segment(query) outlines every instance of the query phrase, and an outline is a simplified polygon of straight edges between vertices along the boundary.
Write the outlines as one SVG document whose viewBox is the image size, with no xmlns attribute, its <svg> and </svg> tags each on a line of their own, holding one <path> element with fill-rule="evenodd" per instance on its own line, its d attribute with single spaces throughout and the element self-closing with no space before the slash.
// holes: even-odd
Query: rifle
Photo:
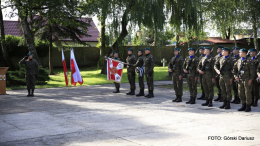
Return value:
<svg viewBox="0 0 260 146">
<path fill-rule="evenodd" d="M 241 71 L 244 67 L 244 61 L 242 61 L 240 67 L 239 72 L 238 70 L 237 77 L 240 78 L 241 78 Z M 243 74 L 244 74 L 244 73 L 243 72 Z M 236 82 L 237 82 L 237 81 L 236 80 Z"/>
<path fill-rule="evenodd" d="M 222 75 L 223 75 L 223 71 L 224 67 L 226 64 L 229 57 L 227 58 L 226 59 L 219 71 L 220 71 L 220 74 L 216 74 L 218 75 L 216 77 L 217 79 L 220 75 L 221 74 Z"/>
<path fill-rule="evenodd" d="M 188 63 L 188 67 L 187 65 L 186 70 L 189 72 L 187 74 L 190 72 L 188 71 L 192 62 L 192 59 L 194 58 L 190 58 Z"/>
<path fill-rule="evenodd" d="M 208 60 L 205 60 L 202 66 L 201 71 L 205 72 L 205 68 L 207 61 Z M 202 74 L 199 74 L 200 78 L 202 78 Z"/>
</svg>

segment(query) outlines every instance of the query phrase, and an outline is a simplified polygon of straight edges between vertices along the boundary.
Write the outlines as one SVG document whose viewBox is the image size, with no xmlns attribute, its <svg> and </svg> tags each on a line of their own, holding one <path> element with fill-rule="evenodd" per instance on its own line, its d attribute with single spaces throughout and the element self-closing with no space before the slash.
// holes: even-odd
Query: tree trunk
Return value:
<svg viewBox="0 0 260 146">
<path fill-rule="evenodd" d="M 101 50 L 100 54 L 101 56 L 105 56 L 106 40 L 105 31 L 106 27 L 105 29 L 105 23 L 106 17 L 104 12 L 102 12 L 101 21 Z"/>
<path fill-rule="evenodd" d="M 53 50 L 52 47 L 52 28 L 49 24 L 49 35 L 50 33 L 49 38 L 49 73 L 50 75 L 54 75 L 53 69 L 53 65 L 52 60 L 53 60 L 52 55 Z"/>
<path fill-rule="evenodd" d="M 27 20 L 28 13 L 26 9 L 22 9 L 23 7 L 23 5 L 19 2 L 21 1 L 17 0 L 14 2 L 16 3 L 16 7 L 18 10 L 18 14 L 21 21 L 21 22 L 23 33 L 27 43 L 29 52 L 30 52 L 33 54 L 35 60 L 36 59 L 39 64 L 40 64 L 39 58 L 37 53 L 35 44 L 34 39 L 34 37 L 29 26 L 29 24 Z M 24 13 L 21 12 L 26 12 Z"/>
<path fill-rule="evenodd" d="M 0 14 L 0 19 L 1 35 L 1 39 L 0 37 L 1 41 L 1 45 L 3 57 L 5 66 L 9 67 L 11 71 L 12 68 L 13 70 L 13 66 L 11 62 L 10 63 L 10 59 L 6 48 L 5 37 L 4 27 L 3 20 L 2 9 L 0 8 L 1 9 Z M 1 0 L 0 0 L 0 4 L 1 2 Z"/>
<path fill-rule="evenodd" d="M 237 44 L 235 35 L 233 35 L 235 46 L 236 48 L 237 46 Z"/>
<path fill-rule="evenodd" d="M 226 39 L 230 39 L 230 31 L 231 31 L 230 27 L 229 27 L 226 34 Z"/>
<path fill-rule="evenodd" d="M 256 23 L 257 23 L 256 17 L 255 13 L 252 13 L 252 17 L 253 27 L 254 43 L 254 46 L 257 51 L 259 49 L 258 42 L 257 29 Z"/>
<path fill-rule="evenodd" d="M 175 47 L 178 48 L 179 48 L 179 34 L 177 32 L 176 37 L 176 43 Z"/>
</svg>

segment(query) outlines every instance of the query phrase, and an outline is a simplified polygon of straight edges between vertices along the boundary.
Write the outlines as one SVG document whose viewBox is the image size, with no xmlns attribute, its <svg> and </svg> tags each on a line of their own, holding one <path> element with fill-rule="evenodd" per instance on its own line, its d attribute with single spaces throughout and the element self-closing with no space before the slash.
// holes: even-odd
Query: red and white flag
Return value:
<svg viewBox="0 0 260 146">
<path fill-rule="evenodd" d="M 116 60 L 110 59 L 110 57 L 107 61 L 107 80 L 112 81 L 119 83 L 121 83 L 122 75 L 124 66 L 123 63 Z"/>
<path fill-rule="evenodd" d="M 75 86 L 76 86 L 77 82 L 81 85 L 83 84 L 83 80 L 80 73 L 78 66 L 76 62 L 76 59 L 75 58 L 73 49 L 71 49 L 71 70 L 72 68 L 71 75 L 71 84 Z"/>
<path fill-rule="evenodd" d="M 65 78 L 66 86 L 68 86 L 68 82 L 67 73 L 67 69 L 64 55 L 63 48 L 62 50 L 62 61 L 63 65 L 64 73 Z"/>
</svg>

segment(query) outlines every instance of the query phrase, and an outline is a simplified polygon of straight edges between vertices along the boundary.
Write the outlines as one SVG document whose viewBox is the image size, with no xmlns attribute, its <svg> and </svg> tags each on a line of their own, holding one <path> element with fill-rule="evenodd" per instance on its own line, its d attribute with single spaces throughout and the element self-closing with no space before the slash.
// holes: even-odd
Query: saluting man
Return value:
<svg viewBox="0 0 260 146">
<path fill-rule="evenodd" d="M 34 96 L 35 85 L 35 81 L 38 76 L 39 72 L 39 67 L 38 63 L 34 58 L 33 60 L 33 55 L 32 53 L 28 53 L 27 56 L 26 56 L 18 63 L 21 64 L 25 64 L 26 70 L 26 82 L 27 86 L 28 94 L 27 96 L 29 97 L 30 96 Z"/>
<path fill-rule="evenodd" d="M 180 51 L 180 49 L 179 48 L 175 48 L 174 51 L 174 55 L 175 55 L 170 61 L 168 65 L 169 72 L 173 73 L 172 74 L 172 79 L 175 92 L 176 96 L 177 97 L 173 100 L 171 101 L 176 102 L 182 102 L 183 88 L 183 77 L 182 79 L 183 73 L 183 66 L 184 58 L 179 55 Z"/>
<path fill-rule="evenodd" d="M 199 79 L 200 83 L 202 92 L 202 96 L 196 99 L 201 100 L 205 100 L 205 94 L 202 83 L 202 80 L 201 75 Z M 200 62 L 201 60 L 205 55 L 204 52 L 204 48 L 205 47 L 201 46 L 197 49 L 199 49 L 199 55 L 200 53 L 199 60 Z"/>
<path fill-rule="evenodd" d="M 218 97 L 213 101 L 215 101 L 223 102 L 223 99 L 221 95 L 221 91 L 220 82 L 219 84 L 220 77 L 219 76 L 215 78 L 216 86 L 218 90 L 217 95 L 218 93 Z M 223 46 L 218 46 L 217 49 L 217 55 L 215 56 L 215 60 L 216 62 L 221 59 L 222 55 L 222 50 Z"/>
<path fill-rule="evenodd" d="M 225 109 L 230 109 L 230 101 L 232 98 L 232 91 L 231 91 L 233 75 L 232 73 L 233 65 L 233 61 L 231 57 L 230 55 L 229 57 L 230 49 L 226 47 L 222 49 L 222 55 L 223 57 L 216 61 L 215 65 L 214 66 L 215 71 L 216 69 L 216 73 L 220 76 L 219 85 L 220 83 L 221 92 L 223 93 L 221 93 L 223 100 L 223 105 L 218 108 Z"/>
<path fill-rule="evenodd" d="M 195 104 L 195 102 L 197 94 L 197 83 L 198 75 L 197 68 L 199 61 L 198 57 L 195 56 L 195 49 L 193 48 L 188 48 L 189 54 L 190 55 L 186 57 L 183 66 L 183 70 L 187 75 L 187 83 L 189 88 L 190 94 L 190 100 L 185 104 Z"/>
<path fill-rule="evenodd" d="M 239 97 L 242 103 L 242 107 L 237 111 L 243 111 L 247 112 L 251 111 L 252 95 L 251 96 L 252 88 L 252 82 L 255 78 L 255 67 L 254 62 L 250 59 L 246 59 L 247 51 L 245 48 L 241 48 L 240 51 L 239 56 L 240 54 L 240 59 L 235 63 L 233 71 L 234 72 L 234 76 L 238 83 L 238 91 Z"/>
<path fill-rule="evenodd" d="M 139 49 L 138 52 L 138 59 L 136 63 L 137 64 L 132 65 L 135 67 L 136 67 L 136 71 L 138 75 L 138 77 L 140 92 L 135 96 L 144 96 L 144 72 L 143 68 L 144 64 L 143 57 L 143 49 Z"/>
<path fill-rule="evenodd" d="M 153 71 L 154 67 L 154 62 L 153 57 L 150 53 L 151 49 L 149 48 L 145 48 L 144 66 L 144 72 L 146 79 L 148 87 L 149 92 L 145 97 L 149 98 L 153 98 L 154 96 L 153 92 L 154 88 L 153 82 L 154 70 Z"/>
<path fill-rule="evenodd" d="M 126 59 L 126 63 L 128 64 L 127 67 L 127 72 L 128 80 L 130 84 L 130 92 L 126 93 L 126 95 L 135 95 L 135 88 L 136 90 L 135 81 L 135 67 L 132 65 L 136 63 L 136 59 L 134 55 L 133 54 L 133 50 L 134 49 L 130 48 L 128 50 L 128 57 Z"/>
<path fill-rule="evenodd" d="M 212 107 L 213 105 L 212 101 L 214 96 L 214 88 L 215 76 L 215 72 L 214 67 L 215 61 L 214 57 L 212 57 L 210 56 L 211 48 L 209 47 L 205 47 L 204 54 L 205 54 L 205 58 L 204 56 L 199 63 L 198 67 L 198 71 L 202 77 L 202 81 L 204 92 L 205 90 L 206 102 L 201 105 L 204 106 Z"/>
<path fill-rule="evenodd" d="M 236 81 L 234 77 L 233 76 L 233 80 L 232 87 L 233 85 L 234 99 L 230 102 L 236 104 L 240 104 L 240 99 L 238 95 L 238 82 Z M 233 67 L 239 58 L 240 58 L 239 53 L 239 47 L 234 47 L 232 48 L 233 50 L 233 54 L 232 58 L 233 60 Z"/>
</svg>

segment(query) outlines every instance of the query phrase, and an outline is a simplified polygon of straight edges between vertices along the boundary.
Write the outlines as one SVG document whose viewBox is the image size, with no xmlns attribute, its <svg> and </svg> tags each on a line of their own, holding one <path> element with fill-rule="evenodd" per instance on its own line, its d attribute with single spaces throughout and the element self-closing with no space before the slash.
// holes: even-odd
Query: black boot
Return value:
<svg viewBox="0 0 260 146">
<path fill-rule="evenodd" d="M 179 98 L 175 101 L 177 102 L 182 102 L 182 96 L 180 95 L 178 95 Z"/>
<path fill-rule="evenodd" d="M 154 97 L 153 94 L 153 90 L 149 90 L 149 94 L 148 94 L 147 98 L 153 98 Z"/>
<path fill-rule="evenodd" d="M 115 92 L 114 90 L 113 93 L 120 93 L 119 88 L 116 88 Z"/>
<path fill-rule="evenodd" d="M 252 95 L 252 100 L 251 107 L 254 103 L 254 95 Z"/>
<path fill-rule="evenodd" d="M 30 91 L 30 89 L 28 89 L 28 93 L 27 97 L 31 96 Z"/>
<path fill-rule="evenodd" d="M 192 99 L 190 103 L 191 104 L 195 104 L 196 102 L 196 97 L 192 97 Z"/>
<path fill-rule="evenodd" d="M 246 109 L 245 112 L 250 112 L 251 110 L 251 105 L 246 105 Z"/>
<path fill-rule="evenodd" d="M 238 96 L 235 96 L 233 100 L 232 99 L 231 103 L 235 103 L 238 98 Z"/>
<path fill-rule="evenodd" d="M 222 96 L 220 94 L 220 98 L 219 102 L 223 102 L 224 101 Z"/>
<path fill-rule="evenodd" d="M 202 96 L 196 99 L 201 100 L 205 100 L 205 94 L 206 93 L 202 92 Z"/>
<path fill-rule="evenodd" d="M 255 107 L 259 106 L 258 105 L 258 99 L 255 99 L 252 106 Z"/>
<path fill-rule="evenodd" d="M 213 102 L 212 104 L 213 99 L 209 99 L 209 102 L 208 107 L 213 107 Z"/>
<path fill-rule="evenodd" d="M 32 96 L 33 98 L 34 94 L 34 89 L 32 89 L 31 97 Z"/>
<path fill-rule="evenodd" d="M 208 106 L 209 102 L 208 98 L 206 98 L 206 102 L 201 105 L 203 106 Z"/>
<path fill-rule="evenodd" d="M 227 100 L 224 100 L 223 105 L 218 108 L 223 109 L 224 109 L 224 108 L 227 104 Z"/>
<path fill-rule="evenodd" d="M 152 98 L 153 96 L 154 98 L 154 95 L 153 90 L 150 90 Z"/>
<path fill-rule="evenodd" d="M 190 104 L 191 100 L 192 102 L 192 97 L 191 95 L 189 101 L 186 102 L 186 104 Z"/>
<path fill-rule="evenodd" d="M 136 95 L 137 97 L 142 96 L 144 96 L 144 90 L 140 90 L 140 92 Z"/>
<path fill-rule="evenodd" d="M 131 89 L 127 94 L 126 92 L 126 95 L 130 95 L 132 91 Z"/>
<path fill-rule="evenodd" d="M 135 90 L 131 90 L 131 92 L 127 95 L 135 95 Z"/>
<path fill-rule="evenodd" d="M 230 109 L 231 108 L 230 105 L 230 101 L 227 101 L 226 104 L 227 105 L 223 108 L 227 109 Z"/>
<path fill-rule="evenodd" d="M 173 101 L 172 99 L 172 102 L 176 102 L 178 100 L 179 96 L 176 95 L 176 97 Z"/>
<path fill-rule="evenodd" d="M 218 94 L 218 97 L 213 101 L 219 101 L 221 97 L 221 94 Z"/>
<path fill-rule="evenodd" d="M 238 97 L 235 103 L 236 104 L 240 104 L 241 102 L 240 103 L 240 98 Z"/>
<path fill-rule="evenodd" d="M 242 104 L 242 106 L 239 110 L 238 108 L 238 111 L 245 111 L 246 109 L 246 104 Z"/>
</svg>

